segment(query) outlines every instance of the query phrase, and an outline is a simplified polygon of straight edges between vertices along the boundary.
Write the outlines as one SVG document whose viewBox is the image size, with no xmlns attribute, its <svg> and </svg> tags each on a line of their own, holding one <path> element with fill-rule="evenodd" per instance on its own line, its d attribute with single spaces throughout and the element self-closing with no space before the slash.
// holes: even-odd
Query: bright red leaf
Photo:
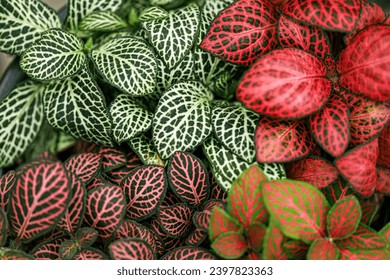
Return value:
<svg viewBox="0 0 390 280">
<path fill-rule="evenodd" d="M 224 233 L 231 232 L 239 232 L 243 231 L 239 223 L 220 207 L 215 207 L 211 213 L 209 229 L 209 236 L 211 240 L 213 240 L 219 236 Z"/>
<path fill-rule="evenodd" d="M 324 239 L 319 239 L 314 241 L 311 245 L 309 250 L 307 254 L 307 259 L 310 260 L 335 260 L 339 259 L 340 255 L 339 249 L 337 247 L 334 243 L 328 240 Z"/>
<path fill-rule="evenodd" d="M 286 240 L 286 238 L 282 233 L 279 227 L 276 226 L 275 222 L 272 218 L 271 221 L 266 232 L 263 249 L 262 255 L 263 259 L 270 260 L 287 260 L 288 258 L 287 252 L 283 249 L 283 245 Z"/>
<path fill-rule="evenodd" d="M 214 240 L 211 246 L 215 253 L 225 259 L 237 259 L 241 257 L 248 249 L 248 245 L 245 238 L 242 234 L 235 232 L 228 232 L 222 234 Z"/>
</svg>

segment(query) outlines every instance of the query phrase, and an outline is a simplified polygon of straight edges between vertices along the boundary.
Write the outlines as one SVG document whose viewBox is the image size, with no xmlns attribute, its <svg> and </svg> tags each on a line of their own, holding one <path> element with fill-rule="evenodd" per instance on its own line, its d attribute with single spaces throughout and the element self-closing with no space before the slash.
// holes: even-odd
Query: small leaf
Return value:
<svg viewBox="0 0 390 280">
<path fill-rule="evenodd" d="M 332 242 L 328 240 L 322 239 L 316 239 L 311 245 L 309 250 L 307 254 L 307 259 L 312 260 L 335 260 L 339 259 L 340 255 L 340 252 L 336 245 Z"/>
<path fill-rule="evenodd" d="M 74 257 L 74 260 L 108 260 L 108 257 L 102 252 L 101 251 L 94 248 L 90 248 L 86 249 L 83 249 L 78 252 Z"/>
<path fill-rule="evenodd" d="M 175 238 L 179 238 L 184 236 L 190 232 L 192 224 L 192 220 L 193 210 L 184 204 L 183 203 L 179 203 L 172 206 L 161 207 L 157 213 L 160 224 L 163 230 L 170 236 Z"/>
<path fill-rule="evenodd" d="M 149 244 L 145 241 L 141 239 L 133 238 L 126 238 L 124 239 L 120 239 L 113 242 L 108 246 L 109 252 L 112 259 L 117 260 L 154 260 L 156 257 L 152 249 Z"/>
<path fill-rule="evenodd" d="M 96 240 L 98 236 L 98 232 L 94 229 L 86 227 L 84 227 L 78 229 L 75 235 L 75 239 L 79 245 L 83 248 L 86 248 L 91 246 Z"/>
<path fill-rule="evenodd" d="M 337 241 L 337 245 L 343 248 L 354 250 L 358 250 L 364 249 L 362 250 L 382 249 L 386 247 L 386 243 L 382 237 L 373 229 L 363 224 L 360 224 L 354 233 L 346 239 L 342 239 Z"/>
<path fill-rule="evenodd" d="M 83 183 L 88 184 L 95 176 L 100 170 L 101 164 L 102 159 L 100 155 L 92 153 L 81 153 L 83 154 L 78 154 L 68 158 L 65 164 L 66 169 L 76 175 Z"/>
<path fill-rule="evenodd" d="M 131 139 L 130 138 L 129 144 L 134 152 L 139 156 L 144 165 L 154 165 L 165 166 L 165 163 L 158 154 L 155 146 L 151 139 L 144 135 L 145 134 L 141 134 L 137 136 L 136 136 Z"/>
<path fill-rule="evenodd" d="M 160 260 L 216 260 L 216 257 L 212 254 L 201 247 L 185 246 L 174 249 L 163 256 L 162 256 Z"/>
<path fill-rule="evenodd" d="M 209 231 L 209 237 L 212 242 L 214 240 L 222 234 L 230 232 L 236 232 L 240 233 L 242 232 L 242 228 L 240 224 L 232 217 L 225 211 L 221 208 L 219 207 L 215 207 L 212 211 L 210 218 Z"/>
<path fill-rule="evenodd" d="M 6 215 L 1 206 L 0 208 L 0 248 L 5 246 L 6 242 L 7 242 L 8 232 L 8 223 Z"/>
<path fill-rule="evenodd" d="M 262 256 L 264 260 L 287 260 L 288 256 L 283 247 L 283 243 L 285 242 L 286 238 L 282 233 L 280 229 L 276 226 L 275 222 L 272 218 L 266 232 L 265 238 L 264 240 Z"/>
<path fill-rule="evenodd" d="M 207 232 L 204 231 L 204 230 L 197 228 L 189 234 L 186 238 L 185 242 L 187 245 L 198 246 L 202 244 L 205 239 L 206 241 L 207 237 Z"/>
<path fill-rule="evenodd" d="M 82 19 L 79 26 L 80 30 L 86 31 L 101 32 L 109 32 L 118 30 L 123 29 L 127 27 L 127 23 L 117 15 L 115 13 L 108 11 L 97 11 L 99 12 L 94 12 L 88 15 Z"/>
<path fill-rule="evenodd" d="M 78 251 L 78 247 L 76 243 L 74 241 L 70 240 L 65 240 L 61 245 L 59 249 L 59 257 L 63 260 L 71 260 L 77 252 Z"/>
<path fill-rule="evenodd" d="M 16 179 L 15 172 L 11 170 L 6 173 L 0 177 L 0 208 L 2 208 L 6 213 L 10 199 L 13 189 L 16 183 Z"/>
<path fill-rule="evenodd" d="M 254 251 L 259 252 L 261 251 L 265 238 L 267 227 L 263 225 L 265 224 L 259 223 L 253 223 L 247 228 L 246 233 L 246 240 L 247 238 L 249 248 Z"/>
<path fill-rule="evenodd" d="M 211 245 L 212 249 L 220 256 L 225 259 L 237 259 L 241 257 L 246 251 L 248 247 L 246 240 L 242 234 L 235 232 L 227 232 L 229 233 L 224 233 L 215 239 Z"/>
</svg>

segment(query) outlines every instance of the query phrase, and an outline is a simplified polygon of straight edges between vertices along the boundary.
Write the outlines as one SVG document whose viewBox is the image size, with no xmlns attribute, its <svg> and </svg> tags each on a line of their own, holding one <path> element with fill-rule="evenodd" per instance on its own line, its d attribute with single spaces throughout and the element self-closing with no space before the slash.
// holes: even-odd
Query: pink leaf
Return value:
<svg viewBox="0 0 390 280">
<path fill-rule="evenodd" d="M 111 147 L 101 147 L 99 151 L 99 153 L 102 157 L 102 166 L 103 172 L 106 172 L 123 166 L 127 164 L 126 156 L 119 148 Z"/>
<path fill-rule="evenodd" d="M 219 236 L 224 233 L 231 232 L 237 232 L 241 233 L 242 229 L 241 225 L 225 211 L 221 208 L 219 207 L 215 207 L 212 212 L 210 219 L 209 230 L 209 236 L 210 240 L 213 240 Z"/>
<path fill-rule="evenodd" d="M 89 248 L 87 249 L 83 249 L 77 253 L 76 254 L 73 258 L 75 260 L 107 260 L 108 258 L 104 253 L 99 250 L 93 248 Z"/>
<path fill-rule="evenodd" d="M 197 228 L 189 234 L 186 238 L 185 243 L 188 245 L 194 246 L 198 246 L 202 244 L 204 240 L 208 239 L 207 238 L 207 232 L 199 228 Z"/>
<path fill-rule="evenodd" d="M 62 242 L 66 240 L 64 237 L 60 237 L 42 243 L 36 246 L 31 252 L 32 255 L 38 260 L 52 260 L 59 259 L 59 249 Z"/>
<path fill-rule="evenodd" d="M 354 234 L 347 238 L 337 241 L 338 246 L 344 248 L 353 250 L 362 249 L 383 249 L 386 245 L 386 243 L 380 235 L 376 231 L 365 225 L 360 224 Z"/>
</svg>

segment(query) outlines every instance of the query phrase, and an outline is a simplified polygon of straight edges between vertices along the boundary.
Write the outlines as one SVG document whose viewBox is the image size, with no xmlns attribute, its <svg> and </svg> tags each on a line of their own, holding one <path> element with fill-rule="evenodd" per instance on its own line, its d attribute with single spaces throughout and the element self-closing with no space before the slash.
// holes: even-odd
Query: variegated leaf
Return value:
<svg viewBox="0 0 390 280">
<path fill-rule="evenodd" d="M 208 230 L 209 237 L 212 242 L 214 240 L 222 234 L 229 232 L 236 232 L 241 234 L 243 233 L 243 229 L 241 224 L 228 213 L 220 207 L 216 206 L 217 207 L 214 207 L 211 213 Z"/>
<path fill-rule="evenodd" d="M 43 85 L 32 81 L 29 81 L 19 85 L 4 98 L 0 103 L 0 167 L 10 166 L 17 158 L 23 154 L 29 145 L 33 142 L 39 131 L 44 119 L 42 101 L 42 93 Z"/>
<path fill-rule="evenodd" d="M 150 4 L 153 5 L 158 5 L 164 7 L 166 9 L 173 9 L 183 4 L 184 1 L 185 3 L 185 0 L 150 0 Z"/>
<path fill-rule="evenodd" d="M 225 259 L 237 259 L 243 255 L 247 251 L 248 245 L 245 238 L 242 234 L 235 232 L 228 232 L 222 234 L 215 239 L 211 245 L 211 247 L 215 252 L 218 255 Z"/>
<path fill-rule="evenodd" d="M 8 208 L 8 206 L 13 189 L 16 183 L 16 174 L 15 172 L 11 170 L 6 173 L 0 177 L 0 208 L 1 208 L 6 212 Z"/>
<path fill-rule="evenodd" d="M 86 248 L 92 245 L 96 240 L 98 236 L 98 232 L 94 229 L 86 227 L 78 229 L 78 230 L 75 235 L 75 239 L 79 245 L 83 248 Z"/>
<path fill-rule="evenodd" d="M 169 17 L 169 13 L 165 10 L 162 8 L 158 6 L 153 6 L 143 10 L 139 16 L 138 20 L 141 22 L 145 22 L 149 21 L 156 20 L 164 19 Z"/>
<path fill-rule="evenodd" d="M 0 248 L 0 260 L 34 260 L 34 257 L 20 250 L 16 250 L 4 248 Z"/>
<path fill-rule="evenodd" d="M 71 172 L 77 176 L 83 183 L 88 184 L 99 172 L 101 167 L 102 159 L 101 155 L 93 153 L 80 153 L 82 154 L 77 154 L 67 159 L 65 163 L 65 167 Z"/>
<path fill-rule="evenodd" d="M 140 135 L 133 138 L 129 141 L 129 144 L 133 150 L 139 157 L 144 164 L 147 165 L 156 165 L 165 166 L 165 163 L 158 154 L 156 149 L 151 139 L 146 136 L 143 134 Z"/>
<path fill-rule="evenodd" d="M 115 38 L 98 48 L 92 51 L 92 59 L 97 69 L 106 81 L 115 87 L 122 91 L 137 96 L 153 94 L 156 84 L 157 66 L 155 57 L 152 50 L 150 48 L 144 41 L 138 38 L 129 36 Z"/>
<path fill-rule="evenodd" d="M 0 5 L 0 50 L 12 54 L 21 55 L 24 50 L 38 39 L 39 39 L 41 33 L 52 28 L 61 28 L 61 23 L 60 19 L 54 10 L 49 7 L 39 0 L 31 0 L 17 1 L 1 0 Z"/>
<path fill-rule="evenodd" d="M 61 81 L 55 81 L 46 86 L 44 93 L 44 108 L 48 122 L 55 128 L 65 131 L 75 137 L 87 141 L 107 145 L 111 145 L 111 124 L 106 107 L 104 98 L 101 91 L 87 70 L 83 69 L 77 76 Z"/>
<path fill-rule="evenodd" d="M 114 13 L 109 11 L 98 11 L 90 14 L 83 18 L 80 23 L 79 28 L 84 31 L 103 32 L 109 32 L 119 30 L 127 27 L 127 23 L 120 17 Z"/>
<path fill-rule="evenodd" d="M 1 206 L 0 208 L 0 247 L 6 246 L 5 245 L 7 241 L 8 233 L 8 223 L 7 219 L 6 214 L 2 208 Z"/>
<path fill-rule="evenodd" d="M 152 260 L 156 258 L 155 254 L 151 246 L 145 241 L 141 239 L 135 238 L 127 238 L 123 239 L 120 239 L 113 242 L 108 246 L 110 255 L 112 259 L 117 260 Z"/>
<path fill-rule="evenodd" d="M 258 163 L 259 166 L 265 175 L 267 176 L 268 180 L 276 180 L 283 179 L 287 178 L 286 171 L 284 165 L 279 163 Z"/>
<path fill-rule="evenodd" d="M 31 254 L 38 260 L 54 260 L 59 259 L 59 254 L 58 252 L 61 244 L 66 240 L 64 236 L 59 237 L 54 239 L 50 239 L 39 244 L 30 251 Z"/>
<path fill-rule="evenodd" d="M 307 254 L 307 259 L 312 260 L 335 260 L 339 259 L 340 255 L 340 251 L 339 250 L 335 244 L 329 240 L 323 239 L 316 239 L 311 245 Z"/>
<path fill-rule="evenodd" d="M 161 260 L 215 260 L 218 258 L 212 254 L 208 251 L 201 247 L 187 246 L 183 246 L 172 250 L 163 256 L 162 255 Z"/>
<path fill-rule="evenodd" d="M 239 81 L 233 78 L 233 76 L 230 71 L 229 73 L 228 71 L 222 73 L 216 77 L 215 78 L 210 85 L 212 90 L 216 95 L 224 100 L 232 100 L 235 95 L 236 90 L 239 83 Z"/>
<path fill-rule="evenodd" d="M 159 153 L 164 160 L 169 157 L 176 151 L 192 151 L 210 135 L 211 129 L 210 117 L 211 113 L 211 94 L 208 89 L 199 82 L 192 81 L 190 82 L 184 82 L 176 84 L 169 89 L 160 99 L 153 121 L 153 140 Z"/>
<path fill-rule="evenodd" d="M 77 252 L 78 251 L 78 247 L 76 243 L 72 240 L 65 240 L 61 245 L 59 249 L 59 255 L 60 259 L 65 260 L 71 260 Z"/>
<path fill-rule="evenodd" d="M 93 248 L 89 248 L 87 249 L 83 249 L 74 255 L 74 260 L 108 260 L 109 258 L 101 251 L 97 249 Z"/>
<path fill-rule="evenodd" d="M 282 244 L 288 239 L 283 234 L 280 228 L 276 224 L 275 220 L 271 218 L 271 220 L 265 234 L 262 255 L 263 259 L 268 260 L 284 260 L 288 259 L 288 255 Z"/>
<path fill-rule="evenodd" d="M 164 232 L 169 236 L 177 239 L 186 235 L 191 231 L 192 221 L 192 216 L 194 211 L 183 203 L 177 203 L 177 204 L 170 206 L 165 207 L 161 207 L 157 213 L 159 223 Z"/>
</svg>

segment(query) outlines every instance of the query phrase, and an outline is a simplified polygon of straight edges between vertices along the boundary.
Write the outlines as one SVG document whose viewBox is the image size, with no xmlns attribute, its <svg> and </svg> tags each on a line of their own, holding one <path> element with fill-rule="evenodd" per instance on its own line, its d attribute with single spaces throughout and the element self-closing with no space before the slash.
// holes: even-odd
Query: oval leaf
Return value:
<svg viewBox="0 0 390 280">
<path fill-rule="evenodd" d="M 159 211 L 157 212 L 158 218 L 160 225 L 165 232 L 170 236 L 175 238 L 179 238 L 184 236 L 190 232 L 192 224 L 192 220 L 193 210 L 184 204 L 183 203 L 179 203 L 172 206 L 160 207 Z"/>
<path fill-rule="evenodd" d="M 8 206 L 11 194 L 14 187 L 16 183 L 16 179 L 15 172 L 13 171 L 9 171 L 0 177 L 0 208 L 2 208 L 5 212 L 8 208 Z"/>
<path fill-rule="evenodd" d="M 224 233 L 215 239 L 211 245 L 212 249 L 220 256 L 225 259 L 237 259 L 241 257 L 246 251 L 248 247 L 246 240 L 242 234 L 234 232 L 227 232 L 229 233 Z"/>
<path fill-rule="evenodd" d="M 69 157 L 65 163 L 66 169 L 70 171 L 78 177 L 83 183 L 88 184 L 93 178 L 100 170 L 102 157 L 100 155 L 92 153 L 83 153 L 81 154 L 75 155 L 70 158 Z"/>
<path fill-rule="evenodd" d="M 154 253 L 152 249 L 149 244 L 145 241 L 140 239 L 134 238 L 125 238 L 112 242 L 108 247 L 111 258 L 115 260 L 153 260 L 156 258 Z"/>
<path fill-rule="evenodd" d="M 311 245 L 307 254 L 307 259 L 312 260 L 335 260 L 339 259 L 340 255 L 340 252 L 336 245 L 332 242 L 328 240 L 323 239 L 319 239 L 314 241 Z"/>
<path fill-rule="evenodd" d="M 185 242 L 187 245 L 198 246 L 202 244 L 205 239 L 206 241 L 207 237 L 207 232 L 201 229 L 197 228 L 189 234 L 186 238 Z"/>
<path fill-rule="evenodd" d="M 65 260 L 71 260 L 77 252 L 78 251 L 78 247 L 76 243 L 74 241 L 70 240 L 65 240 L 61 245 L 59 249 L 59 255 L 60 259 Z"/>
<path fill-rule="evenodd" d="M 262 249 L 265 238 L 267 227 L 260 223 L 253 223 L 247 228 L 246 233 L 246 237 L 248 244 L 249 248 L 254 251 L 258 252 Z"/>
<path fill-rule="evenodd" d="M 103 32 L 107 32 L 119 30 L 127 27 L 127 23 L 114 13 L 109 11 L 97 11 L 99 12 L 94 12 L 86 16 L 80 23 L 79 28 L 84 31 Z"/>
<path fill-rule="evenodd" d="M 283 235 L 279 227 L 276 226 L 275 222 L 272 218 L 266 232 L 265 238 L 264 240 L 262 256 L 264 260 L 287 260 L 288 258 L 287 252 L 284 250 L 283 245 L 285 242 L 287 238 Z"/>
<path fill-rule="evenodd" d="M 212 211 L 211 213 L 209 227 L 209 236 L 210 240 L 214 240 L 221 235 L 225 233 L 232 232 L 236 232 L 241 233 L 242 229 L 241 225 L 232 217 L 224 210 L 220 207 L 215 207 Z"/>
<path fill-rule="evenodd" d="M 199 211 L 196 211 L 193 216 L 193 222 L 196 227 L 203 230 L 204 231 L 208 231 L 209 229 L 210 219 L 213 208 L 217 206 L 219 207 L 223 207 L 224 205 L 222 201 L 216 199 L 212 199 L 207 201 L 203 204 L 203 210 Z"/>
<path fill-rule="evenodd" d="M 216 258 L 214 255 L 207 251 L 203 248 L 199 247 L 188 246 L 184 246 L 175 249 L 164 255 L 160 260 L 216 260 Z"/>
<path fill-rule="evenodd" d="M 40 260 L 54 260 L 59 259 L 59 251 L 60 245 L 66 240 L 64 237 L 60 237 L 52 240 L 49 240 L 39 244 L 34 248 L 31 250 L 31 254 L 33 255 L 35 259 Z"/>
<path fill-rule="evenodd" d="M 104 253 L 99 250 L 93 248 L 89 248 L 87 249 L 83 249 L 77 253 L 74 257 L 74 260 L 107 260 L 108 258 Z"/>
<path fill-rule="evenodd" d="M 0 260 L 34 260 L 34 257 L 22 251 L 18 250 L 11 250 L 3 251 L 5 250 L 0 250 Z"/>
<path fill-rule="evenodd" d="M 288 241 L 283 244 L 283 250 L 286 252 L 290 259 L 306 259 L 306 256 L 309 249 L 309 245 L 299 240 L 291 240 L 289 241 Z"/>
<path fill-rule="evenodd" d="M 349 249 L 353 251 L 354 250 L 364 250 L 383 249 L 386 245 L 386 243 L 380 235 L 374 230 L 364 224 L 360 224 L 354 233 L 348 238 L 337 241 L 337 245 L 343 248 Z"/>
<path fill-rule="evenodd" d="M 83 248 L 86 248 L 91 246 L 96 240 L 98 236 L 98 232 L 94 229 L 86 227 L 78 229 L 75 235 L 75 239 L 79 245 Z"/>
</svg>

